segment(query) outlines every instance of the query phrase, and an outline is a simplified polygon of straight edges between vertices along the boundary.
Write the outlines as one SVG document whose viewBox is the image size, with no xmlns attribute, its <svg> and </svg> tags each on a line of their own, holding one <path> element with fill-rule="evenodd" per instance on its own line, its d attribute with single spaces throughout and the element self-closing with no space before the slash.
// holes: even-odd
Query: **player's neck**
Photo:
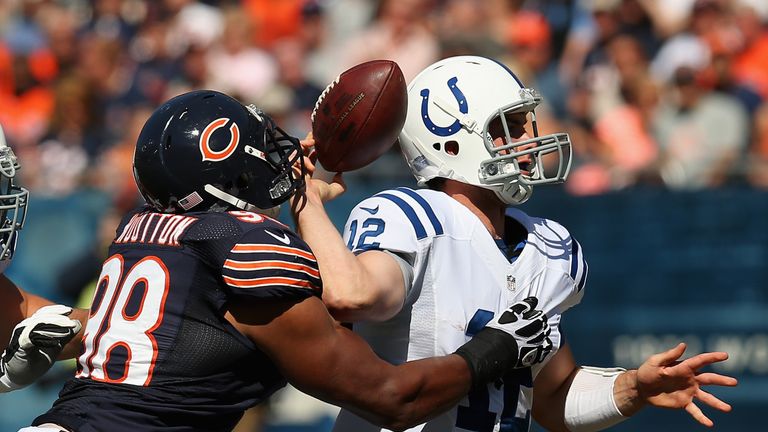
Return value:
<svg viewBox="0 0 768 432">
<path fill-rule="evenodd" d="M 495 238 L 504 238 L 505 220 L 506 205 L 501 202 L 492 191 L 485 189 L 448 180 L 443 191 L 466 207 L 479 218 L 491 235 Z"/>
</svg>

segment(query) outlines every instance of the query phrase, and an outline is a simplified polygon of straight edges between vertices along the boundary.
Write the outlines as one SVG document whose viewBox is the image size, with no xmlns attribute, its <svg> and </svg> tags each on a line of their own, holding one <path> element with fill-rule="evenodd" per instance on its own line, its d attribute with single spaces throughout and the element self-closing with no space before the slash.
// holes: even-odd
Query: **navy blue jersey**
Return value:
<svg viewBox="0 0 768 432">
<path fill-rule="evenodd" d="M 321 295 L 321 283 L 316 261 L 308 246 L 283 224 L 255 213 L 240 211 L 221 213 L 204 212 L 173 215 L 140 209 L 123 218 L 104 265 L 92 303 L 76 377 L 66 383 L 53 407 L 35 420 L 34 424 L 56 423 L 76 431 L 230 431 L 246 409 L 260 402 L 285 384 L 285 379 L 262 351 L 233 327 L 223 316 L 226 304 L 245 297 L 261 299 L 301 299 Z"/>
</svg>

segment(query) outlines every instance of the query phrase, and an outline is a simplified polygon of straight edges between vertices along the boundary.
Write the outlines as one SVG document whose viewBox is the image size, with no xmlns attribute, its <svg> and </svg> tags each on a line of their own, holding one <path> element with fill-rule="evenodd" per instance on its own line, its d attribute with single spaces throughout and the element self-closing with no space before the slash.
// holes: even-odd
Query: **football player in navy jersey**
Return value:
<svg viewBox="0 0 768 432">
<path fill-rule="evenodd" d="M 271 218 L 281 204 L 304 186 L 304 163 L 299 141 L 283 132 L 261 111 L 216 91 L 195 91 L 175 97 L 158 108 L 147 121 L 137 141 L 134 159 L 134 178 L 148 205 L 128 213 L 119 224 L 98 282 L 83 335 L 76 376 L 67 382 L 49 411 L 39 416 L 26 431 L 231 431 L 245 409 L 260 402 L 289 381 L 303 391 L 346 408 L 375 423 L 398 430 L 419 423 L 452 406 L 474 386 L 486 385 L 512 369 L 527 367 L 542 360 L 551 348 L 547 320 L 533 296 L 518 302 L 480 328 L 474 338 L 448 355 L 393 366 L 377 357 L 364 341 L 332 319 L 321 300 L 322 284 L 316 259 L 306 244 L 286 226 Z"/>
</svg>

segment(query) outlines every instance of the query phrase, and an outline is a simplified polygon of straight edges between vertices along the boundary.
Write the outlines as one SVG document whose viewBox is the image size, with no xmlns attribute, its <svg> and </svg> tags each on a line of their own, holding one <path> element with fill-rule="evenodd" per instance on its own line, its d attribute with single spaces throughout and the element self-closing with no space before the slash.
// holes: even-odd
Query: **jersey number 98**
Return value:
<svg viewBox="0 0 768 432">
<path fill-rule="evenodd" d="M 161 260 L 153 256 L 145 257 L 126 270 L 123 256 L 117 253 L 105 261 L 98 283 L 89 318 L 83 338 L 84 351 L 78 359 L 79 367 L 78 378 L 90 378 L 98 381 L 146 386 L 150 383 L 157 355 L 157 344 L 152 332 L 161 324 L 169 286 L 169 271 Z"/>
</svg>

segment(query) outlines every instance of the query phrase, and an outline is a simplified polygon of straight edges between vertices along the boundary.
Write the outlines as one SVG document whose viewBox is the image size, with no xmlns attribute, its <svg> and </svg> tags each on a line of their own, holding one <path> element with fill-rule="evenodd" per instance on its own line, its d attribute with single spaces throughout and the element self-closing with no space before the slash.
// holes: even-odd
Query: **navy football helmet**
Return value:
<svg viewBox="0 0 768 432">
<path fill-rule="evenodd" d="M 162 212 L 179 213 L 194 210 L 224 210 L 231 207 L 263 213 L 273 209 L 288 199 L 292 193 L 303 186 L 305 170 L 299 140 L 289 135 L 279 128 L 270 117 L 252 105 L 245 106 L 230 96 L 211 90 L 189 92 L 170 99 L 155 111 L 146 122 L 138 138 L 134 156 L 134 175 L 138 188 L 149 205 Z M 298 162 L 302 173 L 298 176 L 291 168 Z"/>
</svg>

